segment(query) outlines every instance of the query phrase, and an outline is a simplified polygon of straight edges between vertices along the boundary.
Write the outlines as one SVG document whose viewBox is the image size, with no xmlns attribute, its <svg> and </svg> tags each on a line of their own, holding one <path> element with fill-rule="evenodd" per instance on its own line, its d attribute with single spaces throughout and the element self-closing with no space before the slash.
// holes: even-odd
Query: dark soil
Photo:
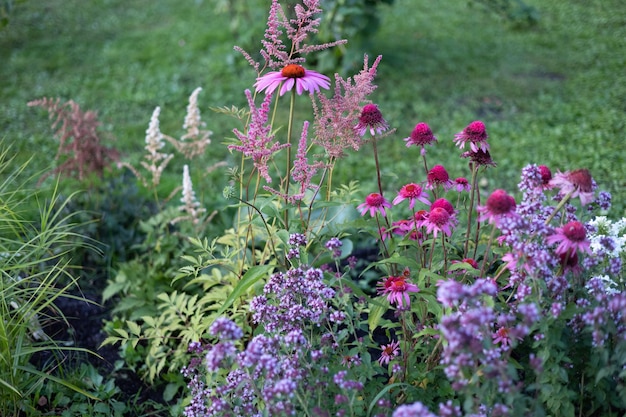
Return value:
<svg viewBox="0 0 626 417">
<path fill-rule="evenodd" d="M 118 345 L 112 345 L 100 346 L 107 336 L 103 329 L 105 320 L 111 319 L 111 304 L 100 305 L 101 296 L 98 292 L 73 294 L 78 298 L 62 297 L 55 300 L 55 306 L 61 311 L 67 322 L 60 319 L 54 320 L 44 329 L 48 335 L 59 341 L 72 341 L 71 346 L 87 349 L 95 354 L 88 354 L 80 352 L 69 352 L 64 359 L 64 363 L 77 367 L 88 361 L 106 380 L 114 379 L 116 385 L 121 391 L 116 400 L 126 403 L 131 400 L 137 404 L 144 404 L 149 403 L 164 404 L 162 396 L 162 389 L 155 389 L 144 382 L 139 375 L 129 369 L 115 369 L 115 363 L 121 359 Z M 33 363 L 43 363 L 49 360 L 51 355 L 42 354 L 32 357 Z M 166 415 L 159 414 L 158 410 L 144 410 L 153 416 Z"/>
</svg>

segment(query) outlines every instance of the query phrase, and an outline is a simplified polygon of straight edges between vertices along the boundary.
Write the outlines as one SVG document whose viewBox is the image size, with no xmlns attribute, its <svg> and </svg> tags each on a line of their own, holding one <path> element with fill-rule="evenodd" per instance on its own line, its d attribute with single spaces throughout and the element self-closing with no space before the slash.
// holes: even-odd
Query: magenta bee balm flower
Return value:
<svg viewBox="0 0 626 417">
<path fill-rule="evenodd" d="M 258 78 L 255 84 L 255 88 L 257 92 L 265 91 L 266 94 L 271 94 L 282 84 L 280 91 L 280 97 L 286 92 L 292 90 L 295 86 L 297 94 L 300 95 L 305 91 L 309 91 L 311 93 L 318 92 L 320 88 L 329 89 L 330 85 L 330 79 L 326 76 L 315 71 L 307 70 L 303 67 L 297 64 L 288 64 L 280 71 L 272 71 Z"/>
</svg>

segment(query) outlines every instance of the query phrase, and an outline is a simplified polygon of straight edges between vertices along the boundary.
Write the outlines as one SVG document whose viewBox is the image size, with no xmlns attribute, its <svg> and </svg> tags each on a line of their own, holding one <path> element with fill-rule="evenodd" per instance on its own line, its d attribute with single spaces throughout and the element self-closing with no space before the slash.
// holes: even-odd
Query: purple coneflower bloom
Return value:
<svg viewBox="0 0 626 417">
<path fill-rule="evenodd" d="M 409 292 L 419 292 L 419 288 L 414 284 L 407 281 L 408 277 L 407 270 L 403 275 L 397 276 L 388 276 L 384 281 L 377 284 L 380 288 L 378 290 L 378 295 L 386 295 L 388 301 L 392 304 L 396 304 L 400 308 L 408 308 L 410 304 Z"/>
<path fill-rule="evenodd" d="M 468 180 L 464 177 L 459 177 L 454 180 L 454 188 L 455 188 L 457 192 L 467 191 L 471 191 L 471 186 Z"/>
<path fill-rule="evenodd" d="M 409 147 L 412 145 L 424 147 L 425 145 L 429 145 L 437 141 L 436 137 L 433 134 L 428 124 L 421 122 L 415 126 L 410 136 L 403 140 L 407 142 L 405 146 Z"/>
<path fill-rule="evenodd" d="M 514 198 L 501 189 L 497 189 L 487 199 L 485 206 L 478 206 L 477 210 L 480 214 L 478 221 L 487 221 L 492 224 L 498 224 L 499 219 L 505 216 L 513 215 L 516 205 Z"/>
<path fill-rule="evenodd" d="M 549 186 L 559 187 L 562 197 L 571 193 L 571 197 L 579 197 L 582 205 L 585 205 L 593 201 L 594 197 L 593 188 L 593 180 L 588 170 L 586 169 L 579 169 L 572 171 L 568 171 L 564 173 L 557 173 L 549 182 Z"/>
<path fill-rule="evenodd" d="M 386 216 L 385 208 L 391 208 L 392 206 L 381 194 L 377 193 L 370 193 L 366 198 L 364 203 L 360 204 L 357 208 L 360 212 L 362 216 L 369 211 L 370 215 L 374 217 L 376 212 L 380 212 L 381 216 Z"/>
<path fill-rule="evenodd" d="M 466 143 L 469 143 L 472 152 L 476 152 L 479 150 L 486 152 L 489 150 L 489 146 L 487 142 L 488 135 L 485 129 L 485 124 L 481 121 L 473 121 L 461 132 L 455 135 L 454 141 L 459 148 L 463 149 Z"/>
<path fill-rule="evenodd" d="M 399 354 L 399 341 L 394 341 L 387 345 L 381 345 L 382 352 L 380 358 L 378 360 L 381 366 L 387 364 Z"/>
<path fill-rule="evenodd" d="M 360 136 L 364 136 L 368 129 L 371 135 L 380 134 L 389 129 L 389 126 L 383 117 L 377 105 L 373 104 L 368 104 L 363 107 L 358 123 L 355 127 L 355 129 Z"/>
<path fill-rule="evenodd" d="M 326 76 L 315 71 L 307 70 L 303 67 L 297 64 L 288 64 L 280 71 L 272 71 L 258 78 L 255 84 L 255 88 L 257 92 L 265 91 L 266 94 L 271 94 L 282 84 L 280 91 L 280 97 L 286 92 L 292 90 L 295 86 L 297 94 L 301 95 L 305 90 L 311 93 L 318 92 L 320 88 L 329 89 L 330 85 L 330 79 Z"/>
<path fill-rule="evenodd" d="M 556 233 L 547 237 L 546 242 L 550 244 L 558 243 L 558 247 L 555 250 L 557 254 L 566 254 L 580 250 L 583 252 L 591 253 L 590 242 L 586 238 L 586 230 L 583 224 L 575 220 L 569 222 L 562 227 L 556 229 Z"/>
<path fill-rule="evenodd" d="M 441 165 L 436 165 L 431 168 L 427 174 L 427 183 L 426 188 L 431 189 L 435 188 L 436 186 L 441 185 L 445 190 L 449 190 L 453 185 L 452 181 L 450 180 L 449 175 L 446 169 Z"/>
<path fill-rule="evenodd" d="M 410 201 L 409 205 L 410 209 L 414 209 L 415 201 L 418 200 L 427 205 L 430 206 L 430 202 L 428 199 L 429 195 L 425 193 L 420 185 L 414 183 L 410 183 L 403 186 L 400 190 L 397 196 L 393 201 L 393 204 L 396 205 L 405 200 L 405 199 L 409 199 Z"/>
<path fill-rule="evenodd" d="M 438 232 L 443 232 L 445 235 L 450 236 L 452 232 L 451 229 L 452 223 L 451 219 L 451 215 L 445 209 L 441 207 L 435 207 L 430 210 L 426 219 L 423 221 L 422 226 L 426 226 L 426 232 L 430 234 L 431 232 L 436 239 Z"/>
</svg>

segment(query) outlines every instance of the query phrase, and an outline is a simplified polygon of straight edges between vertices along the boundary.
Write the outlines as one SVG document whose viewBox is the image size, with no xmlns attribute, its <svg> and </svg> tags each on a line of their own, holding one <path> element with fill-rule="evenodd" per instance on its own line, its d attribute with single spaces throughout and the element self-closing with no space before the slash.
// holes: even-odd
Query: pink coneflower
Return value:
<svg viewBox="0 0 626 417">
<path fill-rule="evenodd" d="M 426 188 L 431 189 L 435 188 L 440 185 L 446 190 L 449 190 L 453 185 L 452 181 L 449 179 L 449 175 L 446 169 L 441 165 L 434 165 L 429 171 L 427 175 L 427 183 Z"/>
<path fill-rule="evenodd" d="M 258 78 L 254 86 L 257 92 L 265 91 L 268 95 L 272 93 L 282 84 L 280 91 L 280 97 L 286 92 L 292 90 L 295 86 L 297 94 L 301 95 L 305 90 L 311 93 L 318 92 L 320 88 L 329 89 L 330 85 L 330 79 L 324 75 L 312 70 L 307 70 L 303 67 L 297 64 L 288 64 L 280 71 L 272 71 Z"/>
<path fill-rule="evenodd" d="M 410 303 L 409 292 L 419 292 L 419 288 L 414 284 L 407 281 L 410 275 L 408 268 L 404 270 L 403 275 L 397 276 L 389 276 L 383 281 L 378 283 L 378 295 L 387 295 L 387 300 L 392 304 L 396 304 L 400 308 L 404 309 L 410 307 Z"/>
<path fill-rule="evenodd" d="M 430 145 L 438 140 L 433 134 L 428 124 L 420 122 L 414 128 L 410 136 L 403 140 L 407 142 L 405 146 L 409 147 L 413 145 L 423 147 L 426 145 Z"/>
<path fill-rule="evenodd" d="M 547 237 L 546 242 L 550 244 L 558 243 L 558 247 L 555 250 L 557 254 L 566 254 L 578 251 L 579 250 L 583 252 L 591 253 L 590 243 L 586 238 L 586 230 L 583 224 L 577 221 L 571 221 L 562 227 L 556 229 L 556 233 Z"/>
<path fill-rule="evenodd" d="M 510 329 L 507 327 L 501 326 L 492 336 L 494 345 L 499 343 L 504 347 L 509 347 L 511 344 Z"/>
<path fill-rule="evenodd" d="M 358 123 L 355 127 L 355 129 L 360 136 L 364 136 L 368 129 L 371 135 L 380 134 L 389 129 L 389 126 L 383 117 L 377 105 L 373 104 L 368 104 L 363 107 Z"/>
<path fill-rule="evenodd" d="M 487 142 L 488 135 L 485 129 L 485 124 L 481 121 L 473 121 L 461 132 L 455 135 L 454 143 L 462 150 L 467 142 L 468 143 L 472 152 L 477 152 L 479 149 L 486 153 L 489 149 L 489 146 Z"/>
<path fill-rule="evenodd" d="M 427 193 L 425 193 L 420 185 L 414 183 L 410 183 L 403 186 L 396 197 L 393 201 L 393 205 L 396 205 L 403 201 L 407 199 L 410 201 L 409 205 L 410 209 L 414 209 L 415 201 L 417 200 L 429 206 L 431 204 L 427 197 L 429 197 Z"/>
<path fill-rule="evenodd" d="M 469 158 L 471 162 L 479 166 L 491 166 L 495 167 L 497 165 L 492 159 L 490 155 L 489 151 L 483 151 L 481 148 L 477 151 L 469 151 L 465 152 L 460 155 L 463 158 Z"/>
<path fill-rule="evenodd" d="M 469 182 L 466 178 L 463 177 L 459 177 L 454 180 L 454 188 L 455 188 L 457 192 L 469 191 L 471 190 L 471 186 Z"/>
<path fill-rule="evenodd" d="M 485 206 L 478 206 L 477 210 L 480 214 L 478 221 L 482 222 L 487 221 L 491 224 L 498 224 L 499 219 L 505 216 L 509 216 L 513 214 L 516 207 L 516 204 L 514 198 L 501 189 L 497 189 L 488 197 Z"/>
<path fill-rule="evenodd" d="M 373 218 L 378 211 L 382 216 L 386 216 L 385 208 L 391 208 L 392 206 L 381 194 L 377 193 L 370 193 L 366 198 L 364 203 L 360 204 L 357 208 L 360 212 L 362 216 L 369 211 L 370 214 Z"/>
<path fill-rule="evenodd" d="M 419 240 L 422 236 L 420 231 L 416 231 L 416 222 L 408 219 L 403 219 L 392 223 L 392 230 L 395 235 L 406 236 L 411 240 Z"/>
<path fill-rule="evenodd" d="M 426 233 L 432 233 L 436 239 L 438 232 L 443 232 L 445 235 L 450 236 L 452 232 L 450 227 L 453 225 L 451 216 L 447 210 L 441 207 L 437 207 L 433 208 L 432 207 L 426 219 L 422 222 L 421 226 L 426 226 Z"/>
<path fill-rule="evenodd" d="M 585 205 L 593 201 L 594 197 L 593 189 L 594 187 L 593 180 L 590 173 L 587 169 L 576 169 L 578 170 L 568 171 L 564 173 L 558 173 L 550 180 L 549 185 L 559 188 L 562 197 L 571 193 L 571 197 L 579 197 L 582 205 Z"/>
<path fill-rule="evenodd" d="M 382 345 L 381 348 L 382 350 L 380 358 L 378 360 L 381 366 L 389 364 L 390 361 L 399 355 L 399 341 L 394 341 L 387 345 Z"/>
<path fill-rule="evenodd" d="M 431 206 L 431 210 L 435 208 L 442 208 L 446 210 L 450 216 L 452 216 L 456 213 L 454 207 L 447 199 L 443 198 L 439 198 L 433 202 Z"/>
<path fill-rule="evenodd" d="M 542 182 L 542 186 L 545 188 L 551 188 L 550 183 L 552 179 L 552 173 L 550 169 L 545 165 L 541 165 L 538 167 L 540 172 Z"/>
</svg>

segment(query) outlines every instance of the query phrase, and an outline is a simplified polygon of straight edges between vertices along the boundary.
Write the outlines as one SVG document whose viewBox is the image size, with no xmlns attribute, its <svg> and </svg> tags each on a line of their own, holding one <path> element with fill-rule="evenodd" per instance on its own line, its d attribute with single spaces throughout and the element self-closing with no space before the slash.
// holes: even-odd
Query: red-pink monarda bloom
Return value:
<svg viewBox="0 0 626 417">
<path fill-rule="evenodd" d="M 365 215 L 369 210 L 370 216 L 374 217 L 378 211 L 382 216 L 386 216 L 385 208 L 391 208 L 392 206 L 381 194 L 377 193 L 371 193 L 366 197 L 365 202 L 356 207 L 360 211 L 361 215 Z"/>
<path fill-rule="evenodd" d="M 382 133 L 389 129 L 389 126 L 383 117 L 382 114 L 377 105 L 373 104 L 367 104 L 362 109 L 358 124 L 354 128 L 360 136 L 364 136 L 368 129 L 372 136 Z"/>
<path fill-rule="evenodd" d="M 330 85 L 330 79 L 326 76 L 315 71 L 307 70 L 299 64 L 288 64 L 280 71 L 272 71 L 258 78 L 254 86 L 257 92 L 265 91 L 267 95 L 271 94 L 282 84 L 280 91 L 280 96 L 284 95 L 284 93 L 291 90 L 295 87 L 298 95 L 302 95 L 303 91 L 308 91 L 311 93 L 318 92 L 320 88 L 329 89 Z"/>
<path fill-rule="evenodd" d="M 402 309 L 408 309 L 410 306 L 409 292 L 419 292 L 419 288 L 414 284 L 407 281 L 410 275 L 408 268 L 404 270 L 402 275 L 398 276 L 389 276 L 383 281 L 378 283 L 378 295 L 386 295 L 387 299 L 391 304 L 395 304 Z"/>
<path fill-rule="evenodd" d="M 477 210 L 480 214 L 478 221 L 482 222 L 487 221 L 491 224 L 497 224 L 502 217 L 513 215 L 515 212 L 516 204 L 514 198 L 506 193 L 506 191 L 501 189 L 497 189 L 488 197 L 485 206 L 477 206 Z"/>
<path fill-rule="evenodd" d="M 465 144 L 469 144 L 471 151 L 476 153 L 479 149 L 485 152 L 489 151 L 489 144 L 487 143 L 488 135 L 486 131 L 484 123 L 481 121 L 473 121 L 461 132 L 455 135 L 454 141 L 460 149 L 464 148 Z"/>
<path fill-rule="evenodd" d="M 586 229 L 582 223 L 574 220 L 569 222 L 563 226 L 555 229 L 555 233 L 547 237 L 546 242 L 549 244 L 559 244 L 555 251 L 558 255 L 572 253 L 579 250 L 583 252 L 591 253 L 590 243 L 586 238 Z"/>
<path fill-rule="evenodd" d="M 410 136 L 403 140 L 407 142 L 405 146 L 409 147 L 413 145 L 423 147 L 426 145 L 430 145 L 437 141 L 437 138 L 433 134 L 428 124 L 420 121 L 414 128 Z"/>
<path fill-rule="evenodd" d="M 429 196 L 424 191 L 420 185 L 414 183 L 410 183 L 403 186 L 400 190 L 398 194 L 394 199 L 392 203 L 396 205 L 403 201 L 407 199 L 409 200 L 409 205 L 410 209 L 414 209 L 415 201 L 417 200 L 429 206 L 430 206 Z"/>
<path fill-rule="evenodd" d="M 427 174 L 427 183 L 426 188 L 430 189 L 434 189 L 438 186 L 442 186 L 445 190 L 449 190 L 453 186 L 453 182 L 450 180 L 449 175 L 446 169 L 441 165 L 436 165 L 431 168 Z"/>
<path fill-rule="evenodd" d="M 594 200 L 594 195 L 593 191 L 594 185 L 593 179 L 590 173 L 587 169 L 576 169 L 578 170 L 568 171 L 564 173 L 558 173 L 550 180 L 549 185 L 560 189 L 560 193 L 561 197 L 571 194 L 571 197 L 579 197 L 582 205 L 586 205 Z"/>
</svg>

